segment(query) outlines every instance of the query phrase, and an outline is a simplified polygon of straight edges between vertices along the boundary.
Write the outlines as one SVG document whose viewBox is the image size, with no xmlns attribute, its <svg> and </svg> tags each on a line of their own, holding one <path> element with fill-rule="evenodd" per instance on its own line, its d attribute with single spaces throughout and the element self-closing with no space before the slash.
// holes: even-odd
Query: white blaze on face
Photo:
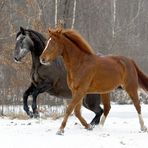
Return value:
<svg viewBox="0 0 148 148">
<path fill-rule="evenodd" d="M 49 39 L 46 44 L 46 45 L 42 54 L 45 52 L 51 40 L 51 38 L 49 38 Z M 43 62 L 41 58 L 40 60 L 41 64 L 46 65 L 50 65 L 50 62 Z"/>
<path fill-rule="evenodd" d="M 20 40 L 22 36 L 22 34 L 20 34 L 16 39 L 16 41 Z"/>
<path fill-rule="evenodd" d="M 45 50 L 46 50 L 48 46 L 50 41 L 51 41 L 51 38 L 48 39 L 50 40 L 48 40 L 43 52 L 45 52 Z"/>
</svg>

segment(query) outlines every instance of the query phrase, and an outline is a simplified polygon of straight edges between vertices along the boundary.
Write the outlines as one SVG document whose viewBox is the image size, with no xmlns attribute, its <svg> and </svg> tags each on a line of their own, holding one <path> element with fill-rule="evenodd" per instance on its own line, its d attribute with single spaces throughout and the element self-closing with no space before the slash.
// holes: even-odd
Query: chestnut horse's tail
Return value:
<svg viewBox="0 0 148 148">
<path fill-rule="evenodd" d="M 139 84 L 141 88 L 147 91 L 148 91 L 148 76 L 145 75 L 139 68 L 137 64 L 133 61 L 133 63 L 137 72 Z"/>
</svg>

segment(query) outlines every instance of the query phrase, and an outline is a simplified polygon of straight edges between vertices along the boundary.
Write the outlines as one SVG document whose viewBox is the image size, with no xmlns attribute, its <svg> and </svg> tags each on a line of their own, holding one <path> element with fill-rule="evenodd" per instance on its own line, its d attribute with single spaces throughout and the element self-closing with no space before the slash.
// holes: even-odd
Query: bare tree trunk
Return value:
<svg viewBox="0 0 148 148">
<path fill-rule="evenodd" d="M 72 25 L 71 27 L 73 30 L 74 27 L 76 15 L 76 2 L 78 1 L 74 0 L 73 13 L 72 21 Z"/>
<path fill-rule="evenodd" d="M 57 19 L 58 7 L 58 2 L 57 1 L 59 0 L 55 0 L 55 28 L 57 24 Z"/>
</svg>

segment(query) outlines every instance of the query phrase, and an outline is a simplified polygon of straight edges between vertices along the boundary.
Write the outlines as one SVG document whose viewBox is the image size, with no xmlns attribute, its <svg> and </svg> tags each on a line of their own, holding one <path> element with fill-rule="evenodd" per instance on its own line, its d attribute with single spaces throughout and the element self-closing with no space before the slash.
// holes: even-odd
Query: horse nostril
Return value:
<svg viewBox="0 0 148 148">
<path fill-rule="evenodd" d="M 43 57 L 42 62 L 45 63 L 45 59 Z"/>
<path fill-rule="evenodd" d="M 19 60 L 15 57 L 14 56 L 15 61 L 17 61 Z"/>
<path fill-rule="evenodd" d="M 14 57 L 14 59 L 17 63 L 18 61 L 17 57 Z"/>
<path fill-rule="evenodd" d="M 14 57 L 14 61 L 17 63 L 21 63 L 20 59 L 16 57 Z"/>
</svg>

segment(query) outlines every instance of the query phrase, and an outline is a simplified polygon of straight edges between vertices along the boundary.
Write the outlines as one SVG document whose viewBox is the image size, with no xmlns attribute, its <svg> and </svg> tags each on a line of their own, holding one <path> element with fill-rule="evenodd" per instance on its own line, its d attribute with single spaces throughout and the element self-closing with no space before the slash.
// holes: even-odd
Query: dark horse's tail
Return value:
<svg viewBox="0 0 148 148">
<path fill-rule="evenodd" d="M 137 72 L 139 84 L 141 88 L 147 91 L 148 91 L 148 76 L 145 75 L 139 68 L 137 64 L 133 61 L 133 63 Z"/>
</svg>

